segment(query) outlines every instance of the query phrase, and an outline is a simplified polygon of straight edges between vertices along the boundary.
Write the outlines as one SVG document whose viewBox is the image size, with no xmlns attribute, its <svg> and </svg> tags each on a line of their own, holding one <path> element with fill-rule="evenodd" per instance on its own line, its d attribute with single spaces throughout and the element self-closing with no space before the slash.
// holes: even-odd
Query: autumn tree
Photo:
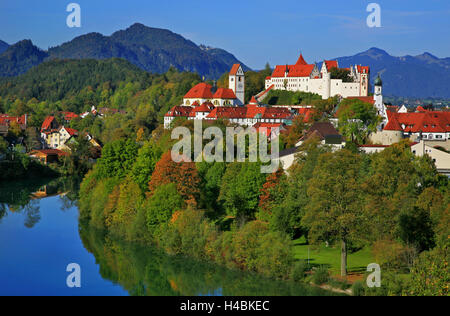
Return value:
<svg viewBox="0 0 450 316">
<path fill-rule="evenodd" d="M 334 153 L 326 153 L 320 156 L 312 178 L 309 184 L 308 195 L 312 198 L 306 208 L 306 213 L 303 219 L 304 224 L 309 227 L 309 237 L 313 242 L 324 241 L 334 242 L 339 241 L 341 245 L 341 275 L 346 277 L 347 271 L 347 253 L 349 243 L 359 239 L 361 235 L 360 229 L 365 220 L 363 215 L 361 193 L 359 180 L 360 157 L 346 150 L 341 150 Z"/>
<path fill-rule="evenodd" d="M 151 197 L 159 186 L 165 184 L 172 183 L 176 184 L 178 192 L 189 205 L 197 205 L 200 193 L 199 187 L 200 188 L 201 181 L 194 162 L 183 162 L 177 163 L 172 160 L 171 151 L 167 151 L 161 158 L 156 165 L 149 184 L 149 197 Z"/>
</svg>

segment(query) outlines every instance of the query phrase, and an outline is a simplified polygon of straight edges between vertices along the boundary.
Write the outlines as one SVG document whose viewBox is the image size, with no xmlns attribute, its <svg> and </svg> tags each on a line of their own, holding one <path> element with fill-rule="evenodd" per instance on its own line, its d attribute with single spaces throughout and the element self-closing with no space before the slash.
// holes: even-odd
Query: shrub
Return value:
<svg viewBox="0 0 450 316">
<path fill-rule="evenodd" d="M 329 278 L 329 273 L 328 268 L 324 265 L 320 265 L 316 270 L 313 276 L 313 282 L 318 285 L 320 285 L 328 282 Z"/>
<path fill-rule="evenodd" d="M 363 296 L 365 292 L 364 286 L 362 281 L 356 281 L 352 286 L 353 297 L 354 296 Z"/>
<path fill-rule="evenodd" d="M 291 279 L 295 281 L 299 281 L 303 280 L 306 276 L 306 272 L 308 271 L 308 265 L 306 261 L 305 260 L 301 260 L 297 262 L 296 262 L 292 269 L 291 275 Z"/>
</svg>

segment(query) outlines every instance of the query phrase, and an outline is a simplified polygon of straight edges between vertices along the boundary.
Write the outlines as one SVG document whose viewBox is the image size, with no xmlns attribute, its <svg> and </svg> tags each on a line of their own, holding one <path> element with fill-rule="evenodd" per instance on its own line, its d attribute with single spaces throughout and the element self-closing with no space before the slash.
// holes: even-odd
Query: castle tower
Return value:
<svg viewBox="0 0 450 316">
<path fill-rule="evenodd" d="M 369 94 L 369 90 L 368 92 L 369 86 L 369 73 L 366 67 L 362 67 L 362 71 L 360 75 L 360 96 L 368 96 Z"/>
<path fill-rule="evenodd" d="M 244 105 L 245 93 L 245 75 L 243 70 L 240 64 L 234 64 L 229 74 L 229 87 L 235 94 L 238 100 L 237 105 Z"/>
</svg>

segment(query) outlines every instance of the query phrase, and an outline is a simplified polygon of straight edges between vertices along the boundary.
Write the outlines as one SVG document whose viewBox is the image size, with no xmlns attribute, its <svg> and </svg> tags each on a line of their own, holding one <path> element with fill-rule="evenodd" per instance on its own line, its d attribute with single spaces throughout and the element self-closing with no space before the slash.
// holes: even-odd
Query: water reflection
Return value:
<svg viewBox="0 0 450 316">
<path fill-rule="evenodd" d="M 81 180 L 77 178 L 58 178 L 56 179 L 36 179 L 24 182 L 20 182 L 0 183 L 0 222 L 9 212 L 14 213 L 23 214 L 25 218 L 24 221 L 24 226 L 28 228 L 32 228 L 41 220 L 39 199 L 60 195 L 63 204 L 60 210 L 65 210 L 74 206 L 76 202 L 78 189 Z"/>
<path fill-rule="evenodd" d="M 293 295 L 298 296 L 315 295 L 328 295 L 332 293 L 313 287 L 292 282 L 275 281 L 252 273 L 233 271 L 211 263 L 195 261 L 187 258 L 173 257 L 167 255 L 155 248 L 123 242 L 82 223 L 78 223 L 78 212 L 76 206 L 79 181 L 75 179 L 55 179 L 21 183 L 12 183 L 0 185 L 0 240 L 7 239 L 9 243 L 0 243 L 0 279 L 2 284 L 0 294 L 41 295 L 122 295 L 127 293 L 134 296 L 189 296 L 194 295 L 258 296 Z M 66 265 L 71 262 L 77 262 L 82 266 L 83 276 L 83 287 L 78 291 L 65 287 Z"/>
<path fill-rule="evenodd" d="M 89 252 L 93 253 L 100 266 L 101 277 L 120 284 L 130 295 L 147 296 L 186 296 L 209 295 L 242 296 L 289 296 L 330 295 L 330 293 L 317 288 L 292 282 L 279 281 L 268 279 L 252 273 L 233 271 L 214 264 L 196 261 L 186 258 L 168 256 L 157 249 L 124 242 L 113 238 L 100 231 L 85 225 L 80 225 L 80 234 L 83 244 Z"/>
</svg>

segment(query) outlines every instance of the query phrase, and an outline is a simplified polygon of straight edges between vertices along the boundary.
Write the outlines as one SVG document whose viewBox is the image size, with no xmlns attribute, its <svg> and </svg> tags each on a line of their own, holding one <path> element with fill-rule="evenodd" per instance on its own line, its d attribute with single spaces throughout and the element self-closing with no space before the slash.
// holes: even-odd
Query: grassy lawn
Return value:
<svg viewBox="0 0 450 316">
<path fill-rule="evenodd" d="M 309 261 L 312 266 L 327 265 L 334 276 L 340 274 L 340 245 L 326 247 L 325 244 L 318 246 L 306 244 L 304 237 L 301 238 L 293 241 L 294 245 L 294 253 L 295 259 L 299 259 L 308 260 L 308 247 L 309 249 Z M 368 264 L 375 262 L 369 248 L 365 248 L 354 253 L 349 253 L 347 260 L 348 267 L 347 268 L 349 273 L 363 273 L 367 268 Z"/>
</svg>

